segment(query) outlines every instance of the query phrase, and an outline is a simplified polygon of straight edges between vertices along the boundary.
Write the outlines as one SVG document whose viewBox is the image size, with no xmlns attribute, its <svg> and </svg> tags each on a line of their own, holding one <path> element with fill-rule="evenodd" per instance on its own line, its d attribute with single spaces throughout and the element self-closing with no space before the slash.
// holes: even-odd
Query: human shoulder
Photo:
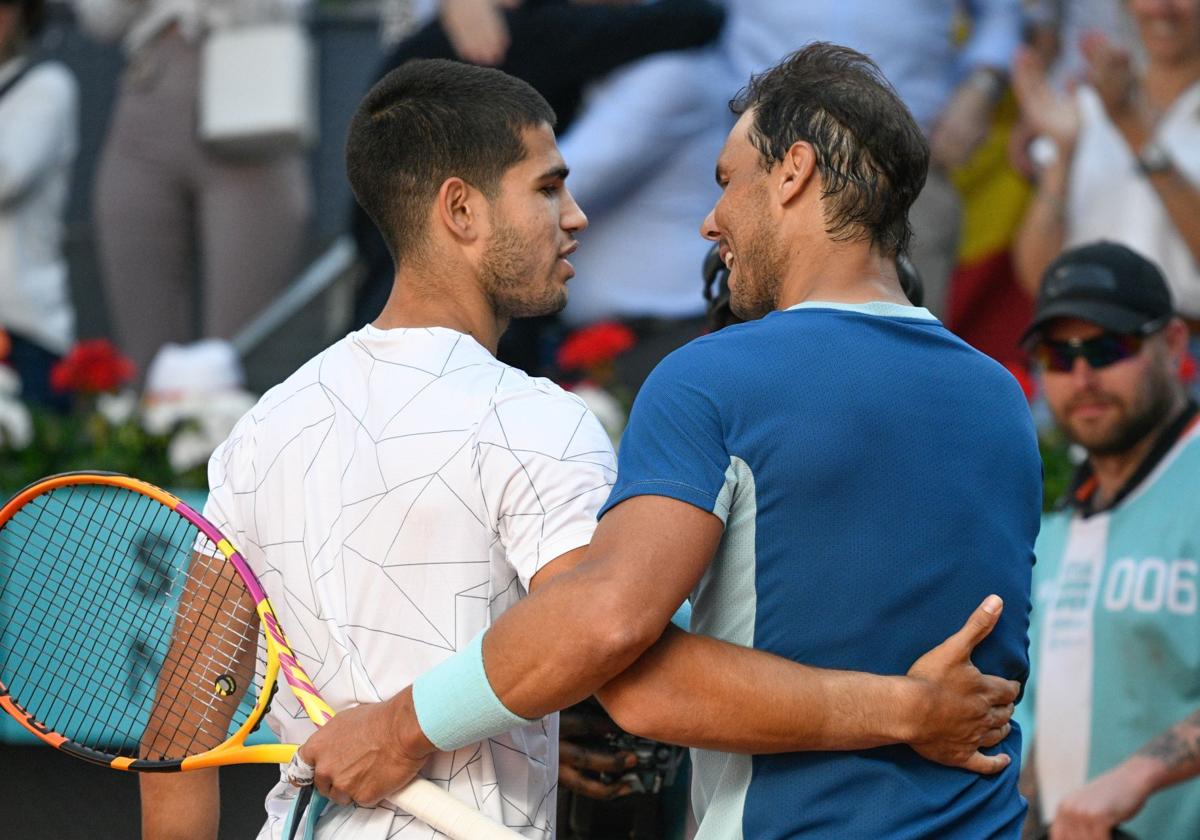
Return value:
<svg viewBox="0 0 1200 840">
<path fill-rule="evenodd" d="M 600 423 L 581 398 L 545 378 L 531 376 L 518 369 L 505 365 L 488 410 L 478 426 L 477 439 L 481 445 L 497 445 L 510 449 L 562 454 L 570 451 L 611 453 L 611 444 Z"/>
<path fill-rule="evenodd" d="M 70 69 L 60 61 L 36 61 L 25 73 L 14 89 L 13 93 L 23 97 L 35 98 L 43 102 L 49 101 L 61 103 L 65 106 L 74 106 L 79 97 L 79 87 L 76 78 Z"/>
</svg>

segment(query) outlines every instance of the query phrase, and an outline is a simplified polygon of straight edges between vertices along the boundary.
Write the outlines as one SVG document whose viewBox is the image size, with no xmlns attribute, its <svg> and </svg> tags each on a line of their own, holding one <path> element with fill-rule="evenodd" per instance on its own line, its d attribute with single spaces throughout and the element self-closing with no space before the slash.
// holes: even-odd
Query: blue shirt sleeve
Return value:
<svg viewBox="0 0 1200 840">
<path fill-rule="evenodd" d="M 619 449 L 617 481 L 599 516 L 622 501 L 638 495 L 657 495 L 678 499 L 715 514 L 724 522 L 727 512 L 719 502 L 730 460 L 720 411 L 716 403 L 712 379 L 714 371 L 703 363 L 703 346 L 711 339 L 700 339 L 667 357 L 654 371 L 640 390 Z"/>
</svg>

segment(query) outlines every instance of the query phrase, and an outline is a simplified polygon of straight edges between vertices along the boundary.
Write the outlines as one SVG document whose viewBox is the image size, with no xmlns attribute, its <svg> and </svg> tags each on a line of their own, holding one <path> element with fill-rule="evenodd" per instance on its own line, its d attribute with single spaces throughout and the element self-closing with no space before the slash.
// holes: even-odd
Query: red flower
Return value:
<svg viewBox="0 0 1200 840">
<path fill-rule="evenodd" d="M 557 359 L 559 367 L 565 371 L 580 370 L 587 370 L 609 363 L 618 356 L 633 347 L 636 342 L 634 334 L 627 326 L 613 322 L 603 322 L 577 330 L 568 336 L 558 350 Z"/>
<path fill-rule="evenodd" d="M 1179 377 L 1184 384 L 1190 385 L 1196 380 L 1197 374 L 1197 362 L 1195 357 L 1189 352 L 1185 352 L 1179 368 Z"/>
<path fill-rule="evenodd" d="M 91 394 L 117 391 L 121 386 L 131 380 L 134 374 L 134 367 L 131 361 L 120 353 L 108 340 L 96 339 L 78 342 L 61 361 L 54 366 L 51 372 L 51 386 L 58 392 L 73 392 Z"/>
<path fill-rule="evenodd" d="M 1036 381 L 1027 368 L 1023 366 L 1009 363 L 1006 367 L 1010 374 L 1016 379 L 1022 390 L 1027 402 L 1032 402 L 1037 392 L 1037 388 Z"/>
</svg>

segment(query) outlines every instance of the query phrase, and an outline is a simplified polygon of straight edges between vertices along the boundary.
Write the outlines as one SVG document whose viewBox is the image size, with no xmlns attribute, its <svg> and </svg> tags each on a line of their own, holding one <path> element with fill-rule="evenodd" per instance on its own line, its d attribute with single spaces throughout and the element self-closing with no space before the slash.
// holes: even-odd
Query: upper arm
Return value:
<svg viewBox="0 0 1200 840">
<path fill-rule="evenodd" d="M 19 118 L 0 122 L 0 205 L 18 197 L 48 171 L 67 162 L 74 156 L 76 146 L 78 95 L 76 83 L 68 71 L 60 65 L 35 67 L 10 95 L 18 98 L 12 104 L 19 107 Z"/>
<path fill-rule="evenodd" d="M 602 519 L 593 539 L 593 556 L 617 567 L 625 587 L 643 587 L 639 600 L 654 598 L 656 610 L 661 609 L 663 627 L 705 572 L 720 543 L 728 510 L 731 460 L 720 410 L 707 383 L 703 354 L 689 352 L 673 354 L 654 371 L 639 393 L 621 447 L 617 481 L 601 512 Z"/>
</svg>

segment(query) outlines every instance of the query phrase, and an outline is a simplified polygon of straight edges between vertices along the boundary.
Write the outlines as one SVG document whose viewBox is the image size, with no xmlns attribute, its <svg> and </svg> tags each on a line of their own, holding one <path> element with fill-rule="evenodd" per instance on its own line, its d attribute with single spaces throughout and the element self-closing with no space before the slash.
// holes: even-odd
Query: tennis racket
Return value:
<svg viewBox="0 0 1200 840">
<path fill-rule="evenodd" d="M 265 715 L 281 674 L 311 720 L 320 727 L 334 715 L 297 660 L 257 578 L 227 538 L 180 499 L 152 485 L 118 474 L 74 473 L 49 477 L 29 486 L 0 509 L 0 706 L 46 744 L 80 759 L 125 771 L 174 772 L 241 763 L 289 763 L 297 745 L 246 742 Z M 511 840 L 522 836 L 492 821 L 420 777 L 387 801 L 456 840 Z"/>
</svg>

